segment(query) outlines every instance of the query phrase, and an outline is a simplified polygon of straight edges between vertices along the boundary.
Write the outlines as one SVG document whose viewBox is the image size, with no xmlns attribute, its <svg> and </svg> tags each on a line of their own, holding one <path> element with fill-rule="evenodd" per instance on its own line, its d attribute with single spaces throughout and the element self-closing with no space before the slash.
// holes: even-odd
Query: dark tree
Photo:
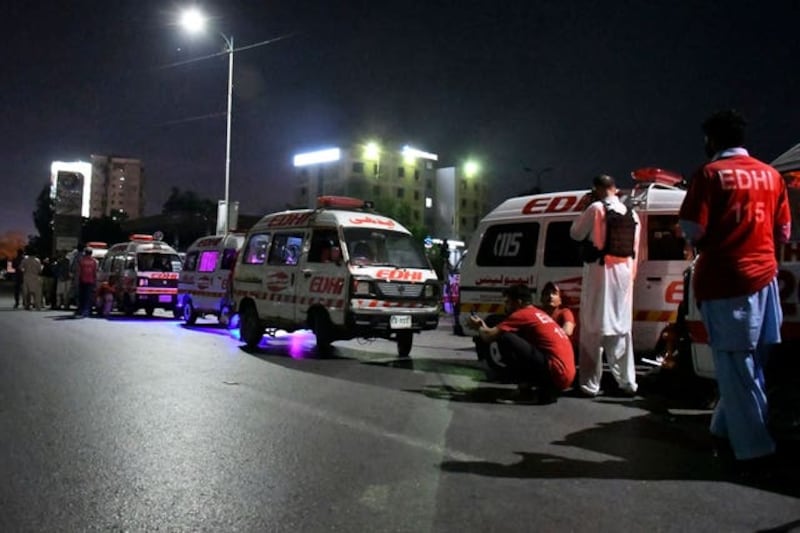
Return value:
<svg viewBox="0 0 800 533">
<path fill-rule="evenodd" d="M 83 243 L 94 241 L 105 242 L 110 246 L 116 243 L 126 241 L 127 237 L 121 228 L 120 221 L 114 219 L 113 216 L 103 216 L 105 217 L 85 220 L 82 229 L 82 234 L 81 239 Z"/>
<path fill-rule="evenodd" d="M 54 202 L 50 196 L 51 185 L 48 183 L 43 187 L 36 200 L 36 209 L 32 214 L 34 223 L 39 235 L 30 235 L 29 244 L 30 251 L 40 256 L 48 256 L 51 254 L 53 245 L 53 232 Z"/>
<path fill-rule="evenodd" d="M 190 213 L 201 214 L 210 217 L 215 217 L 217 208 L 217 204 L 213 201 L 209 199 L 199 197 L 195 191 L 182 191 L 176 187 L 172 187 L 170 195 L 162 207 L 162 214 L 183 213 Z"/>
</svg>

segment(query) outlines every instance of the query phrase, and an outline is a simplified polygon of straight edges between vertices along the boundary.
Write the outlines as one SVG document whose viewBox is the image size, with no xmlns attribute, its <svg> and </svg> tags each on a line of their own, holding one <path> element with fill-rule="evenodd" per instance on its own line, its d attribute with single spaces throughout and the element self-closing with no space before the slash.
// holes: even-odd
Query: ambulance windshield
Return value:
<svg viewBox="0 0 800 533">
<path fill-rule="evenodd" d="M 366 266 L 392 266 L 398 268 L 430 268 L 420 244 L 415 241 L 411 235 L 395 231 L 364 228 L 344 228 L 344 234 L 345 240 L 351 263 L 355 265 Z"/>
<path fill-rule="evenodd" d="M 172 272 L 180 272 L 181 268 L 181 262 L 180 258 L 177 254 L 155 253 L 137 253 L 137 266 L 139 271 Z"/>
</svg>

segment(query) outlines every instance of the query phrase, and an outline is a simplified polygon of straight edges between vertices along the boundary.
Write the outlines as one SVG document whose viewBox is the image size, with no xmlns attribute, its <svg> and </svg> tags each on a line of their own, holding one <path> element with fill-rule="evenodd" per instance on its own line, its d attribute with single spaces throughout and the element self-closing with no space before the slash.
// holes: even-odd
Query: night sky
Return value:
<svg viewBox="0 0 800 533">
<path fill-rule="evenodd" d="M 444 165 L 458 164 L 471 157 L 479 160 L 493 184 L 494 202 L 533 186 L 539 173 L 545 190 L 582 187 L 598 172 L 609 172 L 625 184 L 632 169 L 655 165 L 688 174 L 704 160 L 700 123 L 712 111 L 735 106 L 750 119 L 748 149 L 768 162 L 800 140 L 800 76 L 797 29 L 800 12 L 797 2 L 603 1 L 317 1 L 291 0 L 198 2 L 215 19 L 207 36 L 188 36 L 175 25 L 182 3 L 145 0 L 8 2 L 3 7 L 1 148 L 4 165 L 0 234 L 14 229 L 33 234 L 32 210 L 54 160 L 88 160 L 90 154 L 111 154 L 142 159 L 146 173 L 147 214 L 157 214 L 173 185 L 216 200 L 224 191 L 227 56 L 178 65 L 174 64 L 222 51 L 220 32 L 234 36 L 236 48 L 284 35 L 292 37 L 258 48 L 236 52 L 230 199 L 240 201 L 242 213 L 259 214 L 282 207 L 291 199 L 290 163 L 293 152 L 357 140 L 384 139 L 438 153 Z"/>
</svg>

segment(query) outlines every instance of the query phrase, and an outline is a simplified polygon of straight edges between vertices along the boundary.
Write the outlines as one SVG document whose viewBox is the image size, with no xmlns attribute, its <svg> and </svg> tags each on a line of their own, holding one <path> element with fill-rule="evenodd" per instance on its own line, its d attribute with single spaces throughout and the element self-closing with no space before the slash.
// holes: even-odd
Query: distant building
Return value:
<svg viewBox="0 0 800 533">
<path fill-rule="evenodd" d="M 90 218 L 97 218 L 112 215 L 119 212 L 124 213 L 128 219 L 135 219 L 143 216 L 145 203 L 144 186 L 144 169 L 140 160 L 136 159 L 113 156 L 91 155 L 91 161 L 92 169 L 90 207 Z"/>
<path fill-rule="evenodd" d="M 477 228 L 480 221 L 489 211 L 489 189 L 485 177 L 478 175 L 468 176 L 462 167 L 448 167 L 437 169 L 435 183 L 435 197 L 431 211 L 433 216 L 433 231 L 436 236 L 468 242 L 472 234 Z"/>
<path fill-rule="evenodd" d="M 314 207 L 318 196 L 329 195 L 351 196 L 373 201 L 378 208 L 382 205 L 403 206 L 408 210 L 411 223 L 425 227 L 435 237 L 464 240 L 468 239 L 482 216 L 488 212 L 488 186 L 476 176 L 468 178 L 456 167 L 437 169 L 438 155 L 408 147 L 389 149 L 370 143 L 295 154 L 295 187 L 294 204 L 299 207 Z"/>
</svg>

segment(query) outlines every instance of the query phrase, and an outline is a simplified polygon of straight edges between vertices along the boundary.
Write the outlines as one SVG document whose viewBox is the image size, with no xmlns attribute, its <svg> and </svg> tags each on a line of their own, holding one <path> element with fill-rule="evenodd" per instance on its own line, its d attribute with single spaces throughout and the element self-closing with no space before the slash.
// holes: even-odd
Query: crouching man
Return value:
<svg viewBox="0 0 800 533">
<path fill-rule="evenodd" d="M 510 286 L 504 290 L 507 317 L 495 327 L 488 327 L 480 317 L 470 316 L 468 326 L 477 331 L 480 341 L 486 343 L 497 342 L 501 354 L 519 383 L 518 390 L 504 401 L 545 404 L 554 403 L 561 392 L 569 388 L 575 377 L 574 353 L 570 339 L 558 324 L 544 311 L 532 305 L 530 289 L 522 284 Z"/>
</svg>

